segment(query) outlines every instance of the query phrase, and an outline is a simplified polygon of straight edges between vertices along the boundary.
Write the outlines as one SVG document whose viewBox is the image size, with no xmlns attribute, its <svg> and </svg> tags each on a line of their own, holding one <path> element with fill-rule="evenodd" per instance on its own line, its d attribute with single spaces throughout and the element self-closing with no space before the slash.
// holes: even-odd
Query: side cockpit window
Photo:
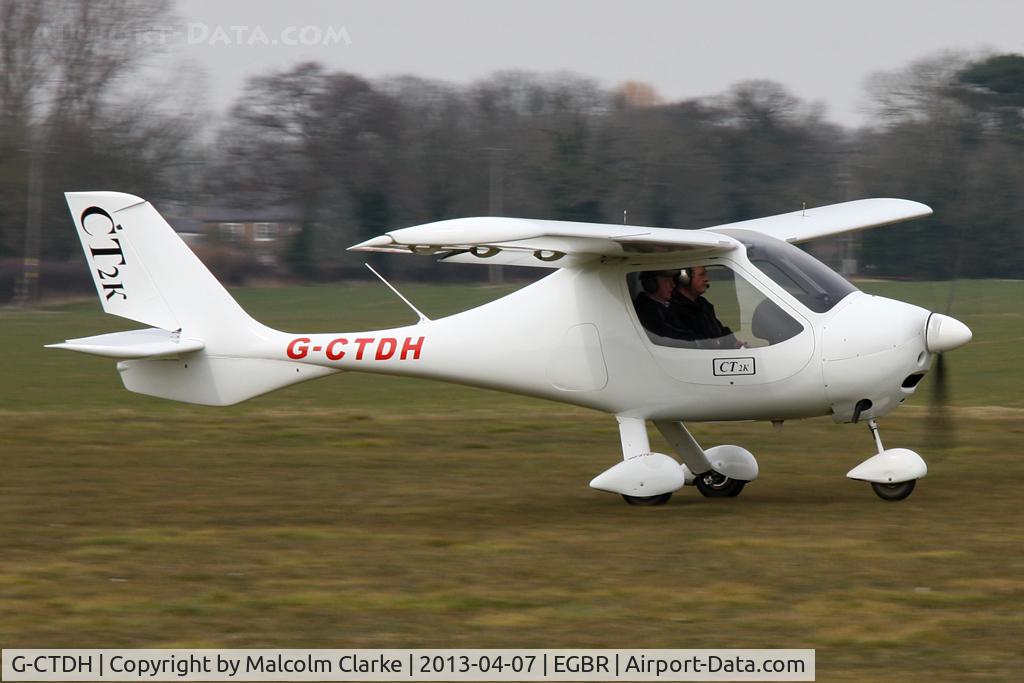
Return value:
<svg viewBox="0 0 1024 683">
<path fill-rule="evenodd" d="M 723 265 L 708 265 L 633 272 L 627 278 L 637 317 L 652 342 L 662 346 L 704 349 L 729 349 L 766 346 L 782 342 L 793 337 L 803 329 L 801 325 L 737 272 Z"/>
</svg>

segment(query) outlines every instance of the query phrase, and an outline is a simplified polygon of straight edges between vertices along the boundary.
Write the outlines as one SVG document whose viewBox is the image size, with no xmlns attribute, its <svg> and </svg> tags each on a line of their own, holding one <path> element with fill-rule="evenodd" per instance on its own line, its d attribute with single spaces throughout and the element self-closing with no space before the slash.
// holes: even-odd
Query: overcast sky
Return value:
<svg viewBox="0 0 1024 683">
<path fill-rule="evenodd" d="M 465 84 L 500 69 L 567 70 L 592 77 L 608 87 L 630 79 L 650 83 L 669 101 L 720 93 L 739 80 L 763 78 L 781 82 L 802 99 L 825 103 L 829 119 L 851 126 L 865 122 L 863 81 L 871 72 L 896 69 L 944 49 L 1024 53 L 1024 0 L 850 0 L 843 2 L 799 0 L 633 0 L 629 3 L 606 0 L 286 0 L 177 0 L 178 19 L 168 58 L 193 62 L 207 72 L 211 106 L 222 110 L 238 94 L 246 77 L 311 60 L 367 77 L 410 74 Z"/>
</svg>

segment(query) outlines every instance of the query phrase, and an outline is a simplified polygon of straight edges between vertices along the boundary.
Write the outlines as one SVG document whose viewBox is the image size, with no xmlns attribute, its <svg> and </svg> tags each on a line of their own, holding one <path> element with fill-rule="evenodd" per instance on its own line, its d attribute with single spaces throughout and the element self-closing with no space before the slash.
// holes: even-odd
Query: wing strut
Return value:
<svg viewBox="0 0 1024 683">
<path fill-rule="evenodd" d="M 363 264 L 375 275 L 409 307 L 419 318 L 418 322 L 420 323 L 431 321 L 404 296 L 381 275 L 367 263 Z"/>
</svg>

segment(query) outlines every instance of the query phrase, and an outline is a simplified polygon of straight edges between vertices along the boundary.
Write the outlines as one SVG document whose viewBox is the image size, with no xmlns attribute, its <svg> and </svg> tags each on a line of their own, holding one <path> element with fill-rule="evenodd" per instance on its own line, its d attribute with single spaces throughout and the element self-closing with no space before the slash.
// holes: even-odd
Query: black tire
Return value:
<svg viewBox="0 0 1024 683">
<path fill-rule="evenodd" d="M 652 496 L 641 497 L 622 494 L 623 499 L 631 506 L 656 506 L 666 504 L 673 494 L 669 492 L 663 494 Z"/>
<path fill-rule="evenodd" d="M 738 496 L 747 482 L 743 480 L 733 479 L 714 471 L 710 471 L 696 478 L 695 483 L 698 489 L 703 496 L 711 498 L 734 497 Z"/>
<path fill-rule="evenodd" d="M 892 484 L 876 483 L 871 483 L 872 488 L 878 497 L 886 501 L 892 502 L 904 500 L 913 492 L 916 486 L 916 480 L 909 481 Z"/>
</svg>

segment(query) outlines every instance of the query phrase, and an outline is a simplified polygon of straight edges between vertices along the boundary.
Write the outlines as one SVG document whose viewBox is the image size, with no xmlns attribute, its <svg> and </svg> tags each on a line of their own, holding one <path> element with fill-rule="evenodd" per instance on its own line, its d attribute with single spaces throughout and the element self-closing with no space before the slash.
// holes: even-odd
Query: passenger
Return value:
<svg viewBox="0 0 1024 683">
<path fill-rule="evenodd" d="M 698 342 L 697 346 L 703 348 L 721 348 L 728 349 L 745 347 L 746 344 L 737 340 L 731 329 L 723 324 L 717 317 L 713 306 L 703 295 L 710 286 L 710 279 L 705 268 L 701 265 L 682 269 L 679 273 L 678 283 L 672 292 L 670 308 L 667 323 L 682 334 L 680 338 Z"/>
<path fill-rule="evenodd" d="M 672 324 L 672 297 L 679 271 L 673 270 L 647 271 L 640 274 L 639 280 L 643 290 L 634 298 L 634 305 L 639 319 L 644 328 L 650 333 L 664 337 L 684 339 L 684 331 Z"/>
</svg>

